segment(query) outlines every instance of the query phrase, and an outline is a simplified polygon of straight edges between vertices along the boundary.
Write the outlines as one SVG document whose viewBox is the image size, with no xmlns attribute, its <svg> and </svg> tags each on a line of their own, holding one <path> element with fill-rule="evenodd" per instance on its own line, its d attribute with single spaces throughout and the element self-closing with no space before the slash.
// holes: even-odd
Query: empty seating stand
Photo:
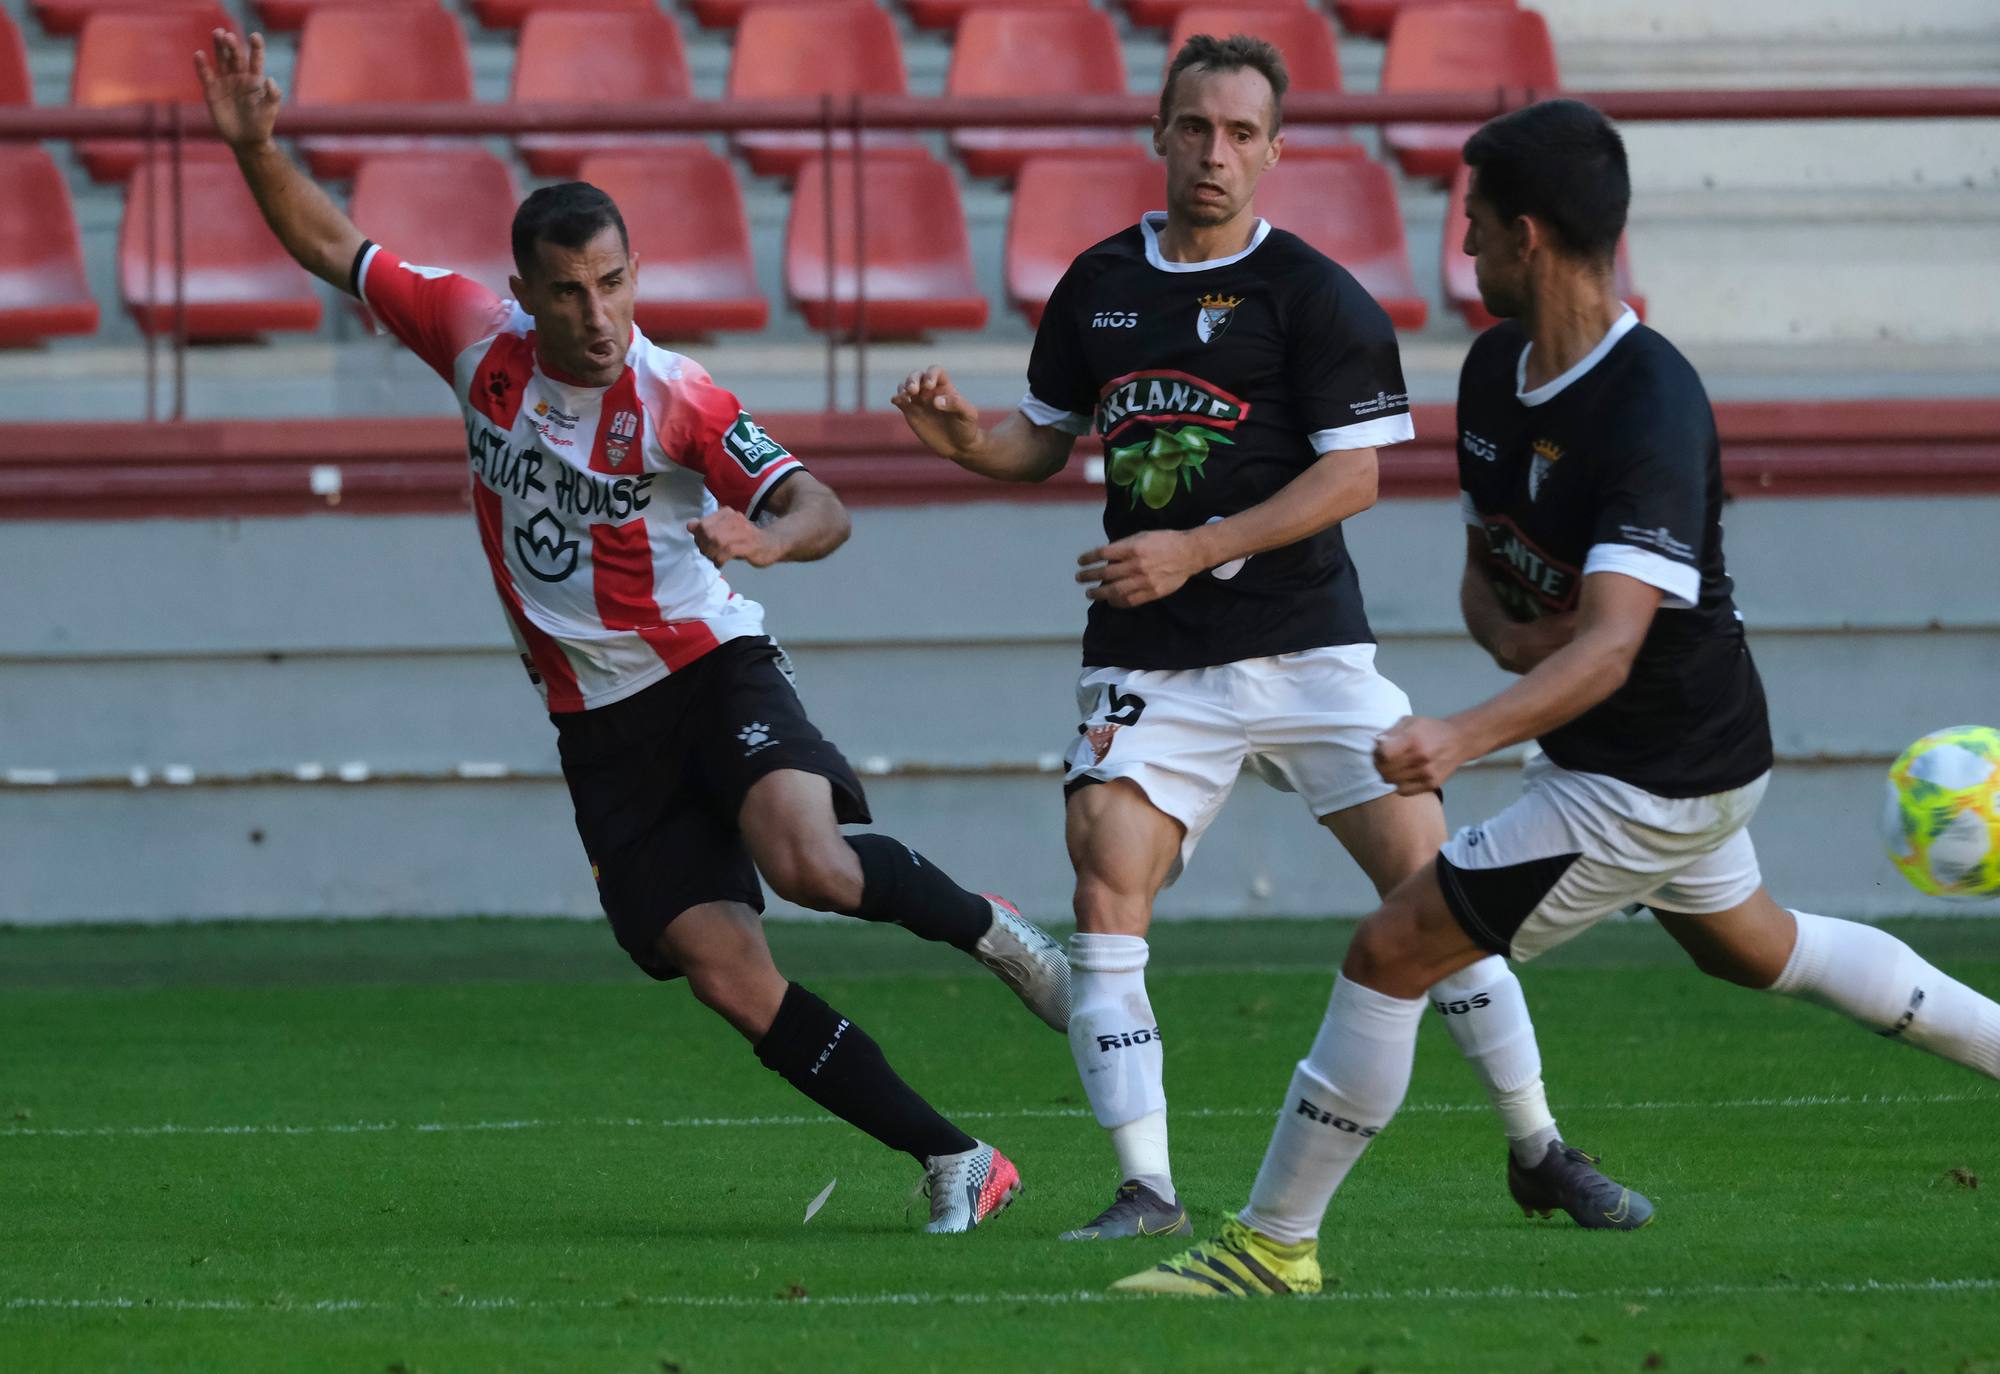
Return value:
<svg viewBox="0 0 2000 1374">
<path fill-rule="evenodd" d="M 1001 9 L 970 10 L 958 25 L 945 92 L 954 97 L 1044 96 L 1054 105 L 1071 95 L 1124 95 L 1127 88 L 1120 38 L 1108 14 L 1092 8 Z M 1133 143 L 1133 132 L 1123 129 L 964 128 L 953 131 L 950 142 L 970 173 L 977 176 L 1012 176 L 1026 159 L 1102 150 L 1108 146 Z"/>
<path fill-rule="evenodd" d="M 723 331 L 763 329 L 769 309 L 757 285 L 743 200 L 729 162 L 703 147 L 689 146 L 667 150 L 628 151 L 594 156 L 580 166 L 579 178 L 605 191 L 618 203 L 638 263 L 635 319 L 642 332 L 654 338 L 688 338 Z"/>
<path fill-rule="evenodd" d="M 162 13 L 174 9 L 210 9 L 214 0 L 31 0 L 31 7 L 44 30 L 52 34 L 66 35 L 78 32 L 88 18 L 95 14 L 116 11 L 152 13 Z"/>
<path fill-rule="evenodd" d="M 1379 302 L 1398 329 L 1420 329 L 1429 310 L 1415 283 L 1393 178 L 1387 168 L 1369 159 L 1307 159 L 1282 161 L 1259 181 L 1255 202 L 1259 213 L 1276 227 L 1289 230 L 1343 266 Z"/>
<path fill-rule="evenodd" d="M 184 293 L 188 337 L 197 340 L 241 338 L 274 331 L 315 329 L 321 320 L 321 302 L 307 274 L 294 263 L 265 224 L 233 160 L 200 157 L 183 163 L 181 241 L 185 264 Z M 175 325 L 174 290 L 175 234 L 170 166 L 164 157 L 136 168 L 127 186 L 126 209 L 118 241 L 118 275 L 121 298 L 144 333 L 171 334 Z"/>
<path fill-rule="evenodd" d="M 33 144 L 0 144 L 0 345 L 13 346 L 37 342 L 55 335 L 90 333 L 97 328 L 100 313 L 87 285 L 80 240 L 68 189 L 58 168 L 47 152 Z"/>
<path fill-rule="evenodd" d="M 800 3 L 796 0 L 776 0 L 752 8 L 741 20 L 732 50 L 727 93 L 731 100 L 795 99 L 830 94 L 905 94 L 907 89 L 902 52 L 893 21 L 886 12 L 865 0 L 837 0 L 833 3 Z M 821 156 L 822 139 L 819 131 L 739 132 L 733 142 L 756 172 L 766 175 L 792 175 L 805 163 Z M 868 150 L 920 147 L 913 135 L 889 131 L 867 134 Z M 836 133 L 836 148 L 852 148 L 851 134 Z"/>
<path fill-rule="evenodd" d="M 1012 10 L 1032 8 L 1090 8 L 1090 0 L 907 0 L 904 7 L 916 28 L 931 30 L 953 30 L 965 14 L 978 9 L 1003 7 Z"/>
<path fill-rule="evenodd" d="M 111 10 L 90 16 L 83 25 L 71 81 L 71 104 L 81 108 L 200 101 L 200 88 L 192 64 L 192 53 L 210 45 L 212 28 L 233 26 L 227 14 L 214 4 L 185 7 L 170 5 L 157 11 Z M 93 179 L 113 182 L 125 178 L 146 154 L 142 139 L 90 139 L 77 141 L 77 152 Z M 167 132 L 164 116 L 160 132 Z"/>
<path fill-rule="evenodd" d="M 926 153 L 860 158 L 866 216 L 860 261 L 865 267 L 865 282 L 857 273 L 854 179 L 857 160 L 846 156 L 835 159 L 830 188 L 821 161 L 809 162 L 801 169 L 792 199 L 787 229 L 784 270 L 787 295 L 812 327 L 841 334 L 907 338 L 942 329 L 977 329 L 985 323 L 988 305 L 974 278 L 964 217 L 952 170 Z M 824 216 L 831 208 L 834 232 L 830 298 Z M 865 327 L 858 297 L 865 286 Z"/>
<path fill-rule="evenodd" d="M 1491 91 L 1503 87 L 1552 92 L 1560 85 L 1555 56 L 1546 23 L 1538 13 L 1488 5 L 1429 4 L 1406 8 L 1397 15 L 1387 46 L 1381 80 L 1383 92 Z M 1474 132 L 1475 125 L 1395 124 L 1385 127 L 1384 140 L 1408 175 L 1447 179 L 1460 164 L 1462 143 Z"/>
<path fill-rule="evenodd" d="M 522 23 L 511 92 L 514 102 L 623 102 L 687 98 L 692 93 L 688 64 L 677 24 L 649 5 L 640 8 L 589 11 L 564 7 L 536 10 Z M 580 135 L 522 135 L 515 144 L 532 172 L 539 176 L 573 177 L 580 162 L 594 153 L 641 147 L 686 146 L 688 141 L 650 134 L 588 134 Z"/>
<path fill-rule="evenodd" d="M 704 28 L 735 28 L 749 11 L 767 3 L 805 3 L 838 4 L 852 3 L 854 0 L 690 0 L 689 7 Z"/>
<path fill-rule="evenodd" d="M 1202 5 L 1182 10 L 1174 23 L 1167 46 L 1167 65 L 1189 37 L 1200 32 L 1216 35 L 1244 33 L 1272 42 L 1284 57 L 1291 94 L 1338 94 L 1342 89 L 1337 43 L 1331 23 L 1317 10 L 1280 4 L 1272 7 L 1246 8 Z M 1306 126 L 1286 123 L 1284 157 L 1323 156 L 1360 157 L 1364 148 L 1345 130 L 1329 126 Z"/>
<path fill-rule="evenodd" d="M 0 106 L 29 105 L 33 103 L 32 79 L 27 63 L 24 44 L 20 32 L 4 11 L 0 11 Z"/>
<path fill-rule="evenodd" d="M 252 0 L 252 7 L 260 24 L 273 31 L 291 31 L 300 29 L 315 10 L 343 6 L 352 7 L 358 4 L 377 7 L 420 8 L 436 8 L 439 0 Z"/>
<path fill-rule="evenodd" d="M 632 11 L 649 11 L 659 13 L 655 0 L 471 0 L 471 9 L 482 24 L 492 28 L 518 28 L 534 13 Z"/>
<path fill-rule="evenodd" d="M 1197 6 L 1212 9 L 1268 9 L 1274 7 L 1273 0 L 1125 0 L 1124 8 L 1132 23 L 1138 26 L 1172 28 L 1183 10 Z M 1308 0 L 1276 0 L 1276 4 L 1304 8 Z M 1233 29 L 1216 34 L 1222 36 Z"/>
<path fill-rule="evenodd" d="M 1334 0 L 1332 6 L 1343 28 L 1349 33 L 1382 39 L 1387 36 L 1399 11 L 1421 5 L 1443 3 L 1498 5 L 1507 8 L 1515 8 L 1515 0 Z"/>
<path fill-rule="evenodd" d="M 408 264 L 452 269 L 505 297 L 512 295 L 508 280 L 513 272 L 510 227 L 518 196 L 507 165 L 481 149 L 390 153 L 364 160 L 355 176 L 349 215 L 362 231 Z"/>
<path fill-rule="evenodd" d="M 1164 166 L 1135 148 L 1128 153 L 1035 160 L 1023 165 L 1016 180 L 1004 251 L 1004 272 L 1008 301 L 1038 327 L 1049 296 L 1078 253 L 1136 223 L 1146 211 L 1166 205 Z"/>
<path fill-rule="evenodd" d="M 467 44 L 458 20 L 433 4 L 375 6 L 363 7 L 327 6 L 315 8 L 304 23 L 291 95 L 295 106 L 380 102 L 471 101 L 472 85 Z M 315 176 L 337 178 L 351 176 L 364 158 L 388 152 L 438 146 L 440 141 L 406 137 L 314 136 L 299 141 Z"/>
<path fill-rule="evenodd" d="M 1459 312 L 1474 329 L 1486 329 L 1498 322 L 1485 308 L 1478 291 L 1473 259 L 1462 252 L 1467 228 L 1465 200 L 1471 176 L 1470 170 L 1462 167 L 1453 178 L 1441 241 L 1441 273 L 1445 303 Z M 1614 290 L 1643 320 L 1646 314 L 1646 298 L 1637 291 L 1632 279 L 1627 238 L 1622 234 L 1614 257 Z"/>
</svg>

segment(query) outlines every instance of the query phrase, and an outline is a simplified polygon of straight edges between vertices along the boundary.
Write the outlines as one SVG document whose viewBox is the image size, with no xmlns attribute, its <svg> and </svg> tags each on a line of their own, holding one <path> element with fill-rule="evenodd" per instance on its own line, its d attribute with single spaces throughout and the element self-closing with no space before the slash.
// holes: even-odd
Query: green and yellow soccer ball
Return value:
<svg viewBox="0 0 2000 1374">
<path fill-rule="evenodd" d="M 1926 735 L 1907 748 L 1889 770 L 1882 824 L 1884 840 L 1895 866 L 1916 889 L 1930 895 L 1976 897 L 2000 894 L 2000 729 L 1963 725 Z"/>
</svg>

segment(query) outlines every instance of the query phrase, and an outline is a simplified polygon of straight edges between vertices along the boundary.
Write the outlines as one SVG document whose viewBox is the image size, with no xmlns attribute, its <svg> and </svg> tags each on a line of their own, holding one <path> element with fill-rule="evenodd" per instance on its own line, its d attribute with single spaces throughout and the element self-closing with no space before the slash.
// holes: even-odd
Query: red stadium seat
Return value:
<svg viewBox="0 0 2000 1374">
<path fill-rule="evenodd" d="M 853 3 L 855 0 L 689 0 L 689 7 L 704 28 L 736 28 L 750 10 L 763 4 L 778 3 L 835 5 Z"/>
<path fill-rule="evenodd" d="M 511 249 L 511 222 L 519 198 L 507 165 L 483 149 L 397 153 L 363 160 L 355 176 L 349 215 L 365 234 L 409 264 L 449 268 L 484 285 L 504 298 L 513 295 L 508 280 L 514 270 Z"/>
<path fill-rule="evenodd" d="M 54 335 L 94 332 L 98 323 L 98 308 L 87 285 L 78 230 L 65 180 L 49 154 L 35 144 L 0 144 L 0 346 L 29 344 Z"/>
<path fill-rule="evenodd" d="M 408 8 L 435 8 L 438 0 L 252 0 L 252 6 L 262 27 L 275 31 L 292 31 L 301 28 L 316 9 L 367 4 L 382 7 L 391 5 Z"/>
<path fill-rule="evenodd" d="M 1516 0 L 1333 0 L 1332 6 L 1343 28 L 1349 33 L 1377 38 L 1386 38 L 1399 11 L 1420 5 L 1442 3 L 1483 3 L 1509 8 L 1516 8 Z"/>
<path fill-rule="evenodd" d="M 1176 23 L 1181 12 L 1189 8 L 1258 10 L 1287 5 L 1286 0 L 1257 0 L 1124 0 L 1125 11 L 1133 24 L 1139 26 L 1170 28 Z M 1305 8 L 1309 0 L 1295 0 L 1296 7 Z M 1226 28 L 1217 35 L 1234 31 Z"/>
<path fill-rule="evenodd" d="M 617 202 L 638 261 L 636 320 L 641 331 L 655 338 L 686 338 L 727 330 L 759 330 L 768 322 L 768 306 L 757 285 L 743 200 L 729 162 L 704 147 L 692 146 L 670 150 L 627 151 L 590 157 L 579 170 L 578 178 L 602 189 Z"/>
<path fill-rule="evenodd" d="M 1462 166 L 1452 181 L 1441 246 L 1441 270 L 1445 302 L 1459 312 L 1474 329 L 1484 329 L 1496 324 L 1498 320 L 1485 309 L 1479 295 L 1473 259 L 1462 251 L 1467 227 L 1465 199 L 1470 180 L 1470 170 Z M 1614 290 L 1644 320 L 1647 302 L 1632 283 L 1627 237 L 1621 235 L 1614 261 Z"/>
<path fill-rule="evenodd" d="M 752 8 L 740 22 L 733 48 L 727 91 L 729 99 L 792 99 L 829 94 L 904 94 L 907 90 L 901 46 L 889 14 L 864 0 L 838 0 L 834 3 L 800 3 L 796 0 L 778 0 Z M 804 163 L 820 157 L 821 134 L 804 130 L 737 134 L 733 143 L 760 175 L 791 175 Z M 919 147 L 911 135 L 887 131 L 868 135 L 869 148 Z M 836 146 L 851 146 L 851 136 L 844 136 Z"/>
<path fill-rule="evenodd" d="M 906 0 L 905 7 L 915 26 L 921 29 L 954 29 L 965 14 L 980 9 L 1002 7 L 1015 10 L 1030 8 L 1089 8 L 1091 0 Z"/>
<path fill-rule="evenodd" d="M 516 103 L 660 100 L 688 98 L 692 90 L 686 55 L 676 23 L 649 5 L 641 9 L 597 11 L 546 9 L 531 13 L 521 27 L 511 95 Z M 687 141 L 649 134 L 600 134 L 592 135 L 522 135 L 515 142 L 535 176 L 574 177 L 578 165 L 591 154 L 636 147 L 687 146 Z"/>
<path fill-rule="evenodd" d="M 8 106 L 33 104 L 32 78 L 26 60 L 25 49 L 20 31 L 4 12 L 0 12 L 0 105 Z"/>
<path fill-rule="evenodd" d="M 1118 33 L 1108 14 L 1091 8 L 1015 9 L 1011 8 L 970 10 L 958 26 L 945 91 L 955 97 L 1042 96 L 1055 103 L 1070 95 L 1125 95 L 1126 77 Z M 1130 130 L 965 128 L 953 131 L 949 142 L 975 176 L 1012 176 L 1028 158 L 1101 151 L 1107 146 L 1133 143 Z"/>
<path fill-rule="evenodd" d="M 1022 167 L 1016 180 L 1004 251 L 1004 270 L 1008 300 L 1033 325 L 1038 327 L 1049 296 L 1076 256 L 1086 249 L 1134 224 L 1149 210 L 1165 208 L 1165 173 L 1162 165 L 1136 148 L 1127 153 L 1030 161 Z"/>
<path fill-rule="evenodd" d="M 31 7 L 47 33 L 67 35 L 78 32 L 86 20 L 94 14 L 115 11 L 160 13 L 173 9 L 209 9 L 214 0 L 30 0 Z"/>
<path fill-rule="evenodd" d="M 234 27 L 226 13 L 213 3 L 189 8 L 170 7 L 159 12 L 113 11 L 91 16 L 84 25 L 72 75 L 71 105 L 82 108 L 113 107 L 159 102 L 200 102 L 200 89 L 192 64 L 192 53 L 211 44 L 211 29 Z M 135 139 L 79 140 L 76 151 L 95 180 L 116 181 L 128 175 L 144 156 L 143 141 Z"/>
<path fill-rule="evenodd" d="M 870 337 L 911 337 L 936 329 L 976 329 L 984 326 L 989 308 L 974 279 L 965 222 L 952 169 L 928 153 L 862 159 L 865 204 L 866 330 Z M 853 334 L 858 318 L 853 183 L 855 159 L 844 156 L 835 159 L 831 202 L 834 231 L 833 299 L 828 299 L 824 228 L 829 191 L 822 162 L 815 160 L 801 168 L 792 200 L 786 238 L 785 277 L 787 295 L 813 328 Z"/>
<path fill-rule="evenodd" d="M 659 11 L 654 0 L 471 0 L 471 9 L 483 25 L 493 28 L 518 28 L 536 12 L 553 13 L 595 11 Z"/>
<path fill-rule="evenodd" d="M 1291 93 L 1336 94 L 1342 90 L 1337 44 L 1331 23 L 1317 10 L 1285 6 L 1238 9 L 1232 6 L 1213 7 L 1205 4 L 1182 10 L 1175 21 L 1167 46 L 1167 65 L 1189 37 L 1200 32 L 1215 35 L 1244 33 L 1270 41 L 1284 57 Z M 1343 129 L 1326 126 L 1309 127 L 1286 124 L 1284 157 L 1315 156 L 1364 157 L 1364 148 Z"/>
<path fill-rule="evenodd" d="M 1482 5 L 1417 5 L 1398 14 L 1387 47 L 1381 79 L 1383 92 L 1492 91 L 1499 87 L 1530 88 L 1547 94 L 1560 86 L 1555 55 L 1545 20 L 1537 12 Z M 1460 163 L 1460 151 L 1475 125 L 1402 124 L 1386 126 L 1384 140 L 1408 175 L 1448 179 Z"/>
<path fill-rule="evenodd" d="M 1276 227 L 1291 231 L 1348 270 L 1385 310 L 1398 330 L 1421 328 L 1429 310 L 1415 283 L 1393 178 L 1386 167 L 1369 159 L 1286 159 L 1263 176 L 1254 200 L 1259 213 Z"/>
<path fill-rule="evenodd" d="M 293 262 L 267 226 L 232 159 L 200 158 L 185 162 L 182 169 L 184 282 L 188 336 L 193 339 L 241 338 L 274 331 L 315 329 L 321 320 L 321 302 L 307 273 Z M 149 168 L 142 165 L 130 179 L 117 249 L 120 297 L 145 334 L 166 334 L 174 329 L 174 224 L 169 161 L 162 156 Z"/>
<path fill-rule="evenodd" d="M 366 6 L 334 6 L 315 9 L 307 18 L 300 41 L 291 97 L 298 107 L 374 102 L 471 101 L 472 83 L 466 39 L 456 19 L 433 4 L 383 6 L 372 3 Z M 299 140 L 315 176 L 344 177 L 352 175 L 365 157 L 440 145 L 438 140 L 364 136 L 318 136 Z"/>
</svg>

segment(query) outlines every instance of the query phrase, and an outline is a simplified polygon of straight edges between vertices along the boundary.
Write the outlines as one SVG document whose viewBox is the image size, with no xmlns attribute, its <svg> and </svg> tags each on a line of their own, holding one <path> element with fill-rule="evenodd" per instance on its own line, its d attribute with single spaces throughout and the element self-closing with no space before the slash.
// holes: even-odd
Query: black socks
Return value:
<svg viewBox="0 0 2000 1374">
<path fill-rule="evenodd" d="M 772 1025 L 755 1047 L 758 1060 L 817 1104 L 891 1148 L 908 1153 L 922 1165 L 929 1156 L 957 1154 L 975 1148 L 977 1142 L 940 1115 L 892 1070 L 877 1043 L 868 1034 L 796 982 L 790 983 Z"/>
<path fill-rule="evenodd" d="M 992 924 L 993 910 L 985 898 L 962 888 L 940 869 L 898 840 L 875 833 L 846 837 L 861 862 L 864 889 L 858 908 L 851 914 L 867 921 L 898 923 L 924 939 L 947 943 L 969 953 Z"/>
</svg>

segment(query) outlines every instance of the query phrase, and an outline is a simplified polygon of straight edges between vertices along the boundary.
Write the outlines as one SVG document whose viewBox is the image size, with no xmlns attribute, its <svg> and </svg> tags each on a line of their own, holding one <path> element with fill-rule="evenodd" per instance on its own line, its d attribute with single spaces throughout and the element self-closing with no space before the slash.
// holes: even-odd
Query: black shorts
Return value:
<svg viewBox="0 0 2000 1374">
<path fill-rule="evenodd" d="M 711 901 L 734 901 L 762 912 L 763 893 L 737 818 L 751 785 L 772 771 L 797 770 L 828 778 L 837 820 L 845 825 L 871 820 L 861 783 L 844 757 L 811 723 L 791 683 L 788 660 L 767 637 L 731 639 L 687 667 L 627 699 L 585 711 L 552 715 L 579 833 L 596 877 L 600 900 L 620 944 L 643 970 L 661 980 L 680 976 L 656 949 L 663 929 L 683 911 Z"/>
</svg>

